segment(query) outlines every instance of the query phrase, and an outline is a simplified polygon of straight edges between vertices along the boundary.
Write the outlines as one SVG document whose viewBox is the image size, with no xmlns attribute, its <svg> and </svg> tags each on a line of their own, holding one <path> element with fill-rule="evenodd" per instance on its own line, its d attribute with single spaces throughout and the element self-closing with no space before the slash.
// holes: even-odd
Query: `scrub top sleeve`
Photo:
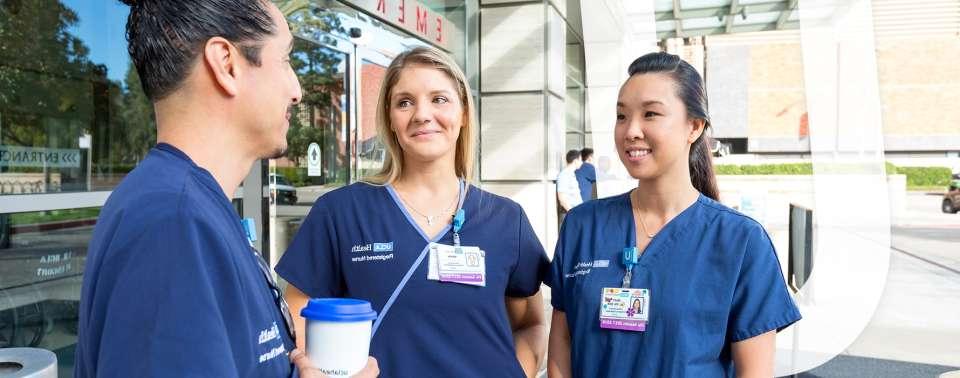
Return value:
<svg viewBox="0 0 960 378">
<path fill-rule="evenodd" d="M 779 331 L 800 319 L 801 315 L 788 292 L 776 253 L 770 238 L 760 225 L 756 223 L 748 232 L 743 260 L 734 292 L 733 302 L 728 327 L 728 334 L 733 342 L 741 341 L 774 330 Z"/>
<path fill-rule="evenodd" d="M 223 299 L 238 296 L 240 290 L 236 267 L 223 254 L 230 250 L 213 228 L 188 218 L 181 218 L 146 227 L 137 239 L 113 251 L 116 260 L 126 259 L 110 297 L 102 332 L 98 376 L 165 376 L 174 375 L 186 377 L 215 376 L 239 376 L 236 366 L 249 363 L 236 361 L 225 318 L 231 309 L 221 307 Z"/>
<path fill-rule="evenodd" d="M 560 227 L 559 235 L 552 260 L 546 278 L 546 283 L 551 289 L 551 304 L 554 309 L 565 312 L 564 289 L 563 291 L 564 283 L 563 267 L 564 257 L 564 236 L 566 232 L 567 222 L 564 222 Z"/>
<path fill-rule="evenodd" d="M 527 217 L 522 209 L 518 209 L 520 217 L 518 229 L 518 238 L 517 261 L 510 275 L 506 295 L 512 297 L 530 297 L 538 292 L 549 263 L 543 247 L 536 235 Z"/>
<path fill-rule="evenodd" d="M 335 226 L 332 218 L 321 199 L 314 206 L 306 217 L 291 243 L 276 266 L 275 271 L 283 278 L 302 292 L 312 298 L 329 297 L 341 297 L 342 293 L 339 252 L 337 246 L 337 235 Z"/>
</svg>

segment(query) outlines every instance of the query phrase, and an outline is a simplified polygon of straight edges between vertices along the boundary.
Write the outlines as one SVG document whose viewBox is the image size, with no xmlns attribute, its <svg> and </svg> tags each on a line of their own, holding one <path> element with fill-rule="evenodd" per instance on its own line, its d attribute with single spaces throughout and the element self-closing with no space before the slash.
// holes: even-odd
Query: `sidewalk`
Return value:
<svg viewBox="0 0 960 378">
<path fill-rule="evenodd" d="M 844 354 L 817 368 L 797 376 L 804 377 L 935 377 L 944 372 L 960 369 L 960 259 L 960 214 L 942 214 L 939 205 L 942 197 L 923 193 L 907 193 L 906 211 L 892 219 L 890 267 L 885 289 L 872 319 L 856 341 L 848 347 Z"/>
</svg>

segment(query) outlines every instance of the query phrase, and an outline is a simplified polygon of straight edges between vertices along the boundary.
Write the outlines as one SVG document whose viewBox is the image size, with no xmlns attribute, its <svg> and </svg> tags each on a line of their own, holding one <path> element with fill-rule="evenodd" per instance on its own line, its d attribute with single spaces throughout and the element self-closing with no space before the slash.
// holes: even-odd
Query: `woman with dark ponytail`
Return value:
<svg viewBox="0 0 960 378">
<path fill-rule="evenodd" d="M 572 210 L 562 225 L 548 282 L 552 289 L 553 319 L 549 338 L 548 371 L 551 377 L 612 377 L 651 376 L 660 377 L 773 376 L 775 332 L 799 320 L 801 315 L 790 297 L 770 238 L 759 223 L 718 203 L 718 192 L 706 131 L 710 126 L 704 82 L 695 69 L 676 55 L 652 52 L 637 59 L 629 66 L 629 76 L 618 96 L 615 141 L 619 156 L 627 171 L 639 182 L 637 188 L 621 195 L 586 203 Z"/>
</svg>

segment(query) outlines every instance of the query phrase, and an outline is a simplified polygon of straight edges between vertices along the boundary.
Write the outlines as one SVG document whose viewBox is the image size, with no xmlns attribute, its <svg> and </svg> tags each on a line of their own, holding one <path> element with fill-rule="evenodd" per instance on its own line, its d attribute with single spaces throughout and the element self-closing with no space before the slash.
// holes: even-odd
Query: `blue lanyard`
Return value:
<svg viewBox="0 0 960 378">
<path fill-rule="evenodd" d="M 457 210 L 457 211 L 453 218 L 452 225 L 453 223 L 453 238 L 454 246 L 459 247 L 460 245 L 460 237 L 459 233 L 465 221 L 465 211 L 461 208 Z"/>
<path fill-rule="evenodd" d="M 240 223 L 249 244 L 253 248 L 253 243 L 257 240 L 256 229 L 255 221 L 251 218 L 243 218 Z"/>
<path fill-rule="evenodd" d="M 415 271 L 427 255 L 432 243 L 437 241 L 444 236 L 442 233 L 434 240 L 429 240 L 415 261 L 410 267 L 390 296 L 374 322 L 372 328 L 371 339 L 376 334 L 380 327 L 383 320 L 397 298 Z M 463 208 L 465 200 L 465 191 L 467 188 L 465 181 L 461 180 L 458 196 L 458 209 L 453 219 L 453 237 L 455 246 L 460 247 L 460 241 L 459 233 L 465 221 L 465 212 Z"/>
<path fill-rule="evenodd" d="M 623 248 L 622 253 L 622 260 L 625 267 L 625 275 L 623 279 L 622 286 L 624 288 L 630 287 L 632 276 L 632 270 L 635 265 L 637 265 L 639 257 L 639 252 L 637 247 L 633 246 L 634 247 L 627 247 Z"/>
</svg>

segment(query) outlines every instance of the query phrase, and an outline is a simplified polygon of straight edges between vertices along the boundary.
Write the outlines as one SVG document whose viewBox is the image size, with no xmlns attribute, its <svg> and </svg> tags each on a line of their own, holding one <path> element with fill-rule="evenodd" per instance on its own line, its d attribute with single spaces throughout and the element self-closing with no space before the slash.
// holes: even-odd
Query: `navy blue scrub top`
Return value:
<svg viewBox="0 0 960 378">
<path fill-rule="evenodd" d="M 469 186 L 463 206 L 466 216 L 460 235 L 462 246 L 478 246 L 486 252 L 486 287 L 427 280 L 428 258 L 423 260 L 393 304 L 371 342 L 371 353 L 378 361 L 382 377 L 523 377 L 523 371 L 516 358 L 511 328 L 505 308 L 505 297 L 527 297 L 536 294 L 549 265 L 546 255 L 521 207 L 513 201 Z M 324 195 L 316 202 L 276 268 L 278 274 L 310 297 L 347 297 L 368 300 L 379 313 L 394 290 L 428 243 L 427 238 L 400 203 L 392 187 L 356 183 Z M 437 242 L 452 245 L 452 234 L 448 225 Z"/>
<path fill-rule="evenodd" d="M 585 162 L 574 172 L 578 183 L 582 200 L 584 202 L 592 200 L 593 186 L 597 180 L 595 167 L 591 163 Z"/>
<path fill-rule="evenodd" d="M 209 172 L 193 163 L 184 153 L 167 144 L 160 144 L 117 186 L 102 209 L 89 247 L 81 295 L 79 330 L 74 375 L 78 377 L 121 376 L 172 377 L 288 377 L 294 373 L 287 354 L 295 346 L 287 334 L 285 322 L 241 226 L 239 217 L 218 184 Z"/>
<path fill-rule="evenodd" d="M 704 196 L 669 222 L 651 241 L 634 268 L 630 287 L 650 289 L 649 318 L 645 332 L 601 329 L 599 325 L 601 290 L 606 287 L 621 287 L 625 272 L 620 252 L 625 247 L 635 245 L 634 222 L 629 193 L 586 203 L 573 209 L 563 223 L 548 279 L 554 308 L 565 313 L 571 336 L 571 363 L 574 377 L 731 377 L 735 374 L 730 347 L 732 343 L 786 327 L 802 317 L 787 291 L 772 241 L 759 223 Z"/>
</svg>

